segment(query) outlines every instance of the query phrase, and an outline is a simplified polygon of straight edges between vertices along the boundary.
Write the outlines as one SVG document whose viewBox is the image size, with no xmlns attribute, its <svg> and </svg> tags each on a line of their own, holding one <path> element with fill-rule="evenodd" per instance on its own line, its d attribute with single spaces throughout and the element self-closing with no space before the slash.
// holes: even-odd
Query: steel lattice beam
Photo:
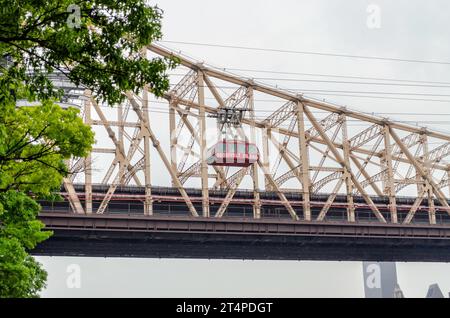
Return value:
<svg viewBox="0 0 450 318">
<path fill-rule="evenodd" d="M 248 188 L 253 206 L 253 218 L 260 218 L 264 204 L 260 197 L 261 192 L 273 191 L 285 214 L 294 219 L 326 221 L 336 204 L 344 204 L 348 223 L 357 222 L 360 207 L 373 213 L 380 223 L 412 223 L 422 210 L 421 201 L 428 200 L 429 223 L 434 224 L 439 214 L 450 210 L 444 188 L 449 186 L 450 166 L 446 163 L 450 156 L 450 135 L 391 121 L 311 99 L 225 72 L 177 55 L 181 65 L 188 69 L 186 75 L 164 96 L 167 104 L 170 145 L 159 144 L 161 140 L 167 140 L 151 117 L 152 110 L 151 93 L 147 87 L 139 94 L 126 93 L 128 104 L 118 106 L 117 118 L 107 118 L 94 98 L 84 106 L 85 122 L 94 127 L 103 126 L 114 146 L 97 145 L 88 158 L 81 158 L 74 166 L 74 170 L 85 168 L 85 202 L 81 201 L 70 177 L 63 180 L 72 209 L 79 214 L 92 212 L 93 199 L 89 196 L 93 182 L 92 166 L 93 154 L 113 156 L 111 165 L 105 165 L 102 182 L 107 190 L 98 211 L 104 214 L 118 187 L 126 184 L 145 185 L 144 215 L 153 215 L 152 185 L 158 182 L 150 172 L 155 169 L 162 171 L 150 158 L 150 145 L 154 146 L 171 181 L 191 215 L 197 217 L 200 210 L 203 218 L 226 216 L 228 207 L 234 203 L 236 191 Z M 237 137 L 258 144 L 260 159 L 249 168 L 235 169 L 208 166 L 207 151 L 212 145 L 207 143 L 208 126 L 213 126 L 207 116 L 216 114 L 224 108 L 239 108 L 248 111 L 242 120 L 242 127 L 235 129 Z M 255 94 L 271 97 L 283 102 L 280 108 L 258 120 Z M 396 196 L 409 184 L 417 185 L 414 203 L 407 208 L 407 213 L 400 214 Z M 210 186 L 224 191 L 219 209 L 210 214 Z M 184 186 L 188 180 L 196 183 L 201 191 L 201 203 L 193 203 Z M 167 57 L 175 54 L 153 44 L 147 48 L 160 56 Z M 389 202 L 383 210 L 374 201 L 373 196 L 389 198 Z M 301 197 L 301 203 L 291 204 L 287 190 Z M 357 121 L 366 127 L 355 130 L 347 121 Z M 286 189 L 287 180 L 296 179 L 295 189 Z M 219 86 L 226 82 L 231 90 L 225 93 Z M 313 196 L 324 195 L 320 202 L 314 202 Z M 183 145 L 181 140 L 187 134 L 189 141 Z M 188 166 L 187 160 L 193 157 L 197 160 Z M 258 179 L 262 176 L 266 183 L 260 186 Z M 177 156 L 177 149 L 182 149 L 185 155 Z M 100 118 L 93 118 L 91 106 Z M 323 117 L 316 116 L 315 111 L 324 113 Z M 342 195 L 344 199 L 337 200 L 338 195 Z"/>
</svg>

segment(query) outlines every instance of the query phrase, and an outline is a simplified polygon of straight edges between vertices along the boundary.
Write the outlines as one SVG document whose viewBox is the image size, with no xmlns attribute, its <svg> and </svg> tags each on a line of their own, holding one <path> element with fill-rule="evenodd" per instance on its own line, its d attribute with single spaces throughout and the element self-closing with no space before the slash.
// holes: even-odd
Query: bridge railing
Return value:
<svg viewBox="0 0 450 318">
<path fill-rule="evenodd" d="M 130 201 L 110 202 L 103 214 L 111 215 L 143 216 L 144 204 L 142 200 Z M 188 216 L 186 205 L 182 202 L 174 202 L 154 201 L 153 206 L 153 215 L 158 216 Z M 223 217 L 238 219 L 253 219 L 253 208 L 251 204 L 245 205 L 230 204 L 229 208 Z M 290 216 L 284 207 L 273 205 L 271 206 L 265 206 L 261 207 L 261 217 L 265 219 L 276 220 L 289 220 Z M 67 201 L 57 202 L 41 202 L 42 212 L 61 213 L 74 213 Z M 338 208 L 331 208 L 324 222 L 347 221 L 347 211 L 344 205 Z M 371 213 L 370 209 L 366 208 L 357 211 L 356 223 L 379 223 L 379 220 Z M 428 215 L 426 211 L 419 211 L 418 216 L 413 220 L 412 224 L 429 224 Z M 440 213 L 435 215 L 437 224 L 450 224 L 450 219 L 447 214 Z M 320 207 L 312 209 L 313 220 L 320 212 Z M 399 211 L 399 219 L 403 220 L 409 211 Z M 212 212 L 214 212 L 219 208 L 220 204 L 214 204 L 210 206 Z M 101 202 L 101 200 L 93 201 L 94 212 Z M 301 206 L 296 208 L 301 214 Z M 384 211 L 388 217 L 387 211 Z"/>
</svg>

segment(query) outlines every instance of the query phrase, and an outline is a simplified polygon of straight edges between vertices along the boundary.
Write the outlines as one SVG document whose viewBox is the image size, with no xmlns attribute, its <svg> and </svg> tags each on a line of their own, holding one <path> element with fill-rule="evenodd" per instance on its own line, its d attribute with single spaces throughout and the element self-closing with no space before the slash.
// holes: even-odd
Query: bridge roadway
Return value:
<svg viewBox="0 0 450 318">
<path fill-rule="evenodd" d="M 236 200 L 230 207 L 229 214 L 222 218 L 190 217 L 183 203 L 176 200 L 176 190 L 171 188 L 152 188 L 155 198 L 153 216 L 143 216 L 141 187 L 122 187 L 117 190 L 114 200 L 105 214 L 82 215 L 71 213 L 67 202 L 54 203 L 42 202 L 43 210 L 39 217 L 54 234 L 52 238 L 41 244 L 32 252 L 37 255 L 74 256 L 175 258 L 305 260 L 381 261 L 450 262 L 450 222 L 447 214 L 438 212 L 438 225 L 425 224 L 427 212 L 419 210 L 418 217 L 413 224 L 379 224 L 370 214 L 369 210 L 361 204 L 357 211 L 361 216 L 356 223 L 345 222 L 345 197 L 339 197 L 328 218 L 322 222 L 292 221 L 269 192 L 261 195 L 264 200 L 274 200 L 264 207 L 262 219 L 256 220 L 251 218 L 251 205 L 244 199 L 252 193 L 236 192 Z M 93 207 L 98 205 L 105 190 L 98 185 L 94 190 L 97 200 Z M 398 199 L 399 205 L 408 206 L 415 198 Z M 382 208 L 385 198 L 377 198 L 376 204 Z M 188 190 L 189 195 L 195 199 L 197 190 Z M 298 199 L 298 194 L 289 194 L 293 203 Z M 211 194 L 220 200 L 221 191 Z M 313 209 L 313 214 L 320 210 L 317 202 L 317 209 Z M 301 204 L 299 204 L 297 213 L 301 214 Z M 202 202 L 193 201 L 200 207 Z M 363 202 L 357 198 L 356 203 Z M 313 201 L 321 198 L 315 197 Z"/>
</svg>

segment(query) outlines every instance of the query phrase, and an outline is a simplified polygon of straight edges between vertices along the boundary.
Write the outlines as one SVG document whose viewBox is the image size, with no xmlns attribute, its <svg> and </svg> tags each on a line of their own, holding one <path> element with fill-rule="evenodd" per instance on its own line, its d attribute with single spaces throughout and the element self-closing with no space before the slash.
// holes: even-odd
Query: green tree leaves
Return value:
<svg viewBox="0 0 450 318">
<path fill-rule="evenodd" d="M 47 276 L 47 274 L 40 264 L 27 254 L 20 241 L 15 238 L 11 239 L 0 237 L 0 298 L 7 298 L 34 297 L 39 297 L 38 292 L 45 287 L 45 283 Z"/>
<path fill-rule="evenodd" d="M 169 87 L 167 71 L 175 66 L 176 61 L 171 59 L 151 58 L 142 55 L 142 48 L 161 37 L 161 24 L 162 12 L 159 8 L 148 5 L 146 0 L 98 0 L 92 1 L 74 0 L 0 0 L 0 259 L 0 297 L 37 297 L 40 290 L 45 286 L 46 272 L 27 252 L 52 234 L 43 230 L 43 224 L 36 219 L 40 209 L 34 198 L 53 196 L 52 192 L 59 191 L 63 179 L 68 173 L 65 161 L 70 158 L 86 156 L 94 142 L 94 136 L 89 127 L 84 125 L 76 108 L 61 109 L 57 104 L 61 100 L 63 92 L 55 88 L 48 76 L 56 71 L 64 73 L 75 85 L 92 90 L 94 98 L 105 101 L 112 105 L 124 100 L 123 92 L 131 90 L 136 93 L 146 85 L 156 96 L 161 96 Z M 37 103 L 35 106 L 17 107 L 19 99 Z"/>
<path fill-rule="evenodd" d="M 6 107 L 0 104 L 1 113 L 0 118 L 0 124 L 7 133 L 7 138 L 0 139 L 0 191 L 12 190 L 31 192 L 37 195 L 47 195 L 60 186 L 62 179 L 67 173 L 67 168 L 63 160 L 73 156 L 82 157 L 86 155 L 94 141 L 94 136 L 89 127 L 83 124 L 82 120 L 78 115 L 78 110 L 74 108 L 64 110 L 52 102 L 47 100 L 37 107 Z"/>
<path fill-rule="evenodd" d="M 32 257 L 27 254 L 26 250 L 34 248 L 39 243 L 50 237 L 51 232 L 47 231 L 42 231 L 43 225 L 40 221 L 36 220 L 40 207 L 34 200 L 22 192 L 12 191 L 0 193 L 0 200 L 2 207 L 2 211 L 0 217 L 0 297 L 37 297 L 40 290 L 45 286 L 45 282 L 47 275 L 40 265 Z"/>
<path fill-rule="evenodd" d="M 149 6 L 145 0 L 112 1 L 108 0 L 86 1 L 60 0 L 35 1 L 31 0 L 12 1 L 8 0 L 0 0 L 0 6 L 4 9 L 1 17 L 4 22 L 0 23 L 0 54 L 7 56 L 12 64 L 21 63 L 22 69 L 33 69 L 33 74 L 22 73 L 21 77 L 27 81 L 30 97 L 41 99 L 58 95 L 50 89 L 51 85 L 43 75 L 55 69 L 71 69 L 66 74 L 75 84 L 90 87 L 96 96 L 112 105 L 125 99 L 122 92 L 129 90 L 136 92 L 146 85 L 159 97 L 170 87 L 166 71 L 174 66 L 175 61 L 158 58 L 149 59 L 141 54 L 142 48 L 152 42 L 161 38 L 161 25 L 162 11 L 156 7 Z M 79 17 L 79 25 L 74 26 Z M 68 7 L 78 9 L 71 11 Z"/>
</svg>

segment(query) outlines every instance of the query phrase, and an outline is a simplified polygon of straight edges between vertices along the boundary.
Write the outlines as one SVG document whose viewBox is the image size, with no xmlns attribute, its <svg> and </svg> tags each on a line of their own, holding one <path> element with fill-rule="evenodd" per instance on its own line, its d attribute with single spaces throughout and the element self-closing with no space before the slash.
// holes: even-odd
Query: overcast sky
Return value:
<svg viewBox="0 0 450 318">
<path fill-rule="evenodd" d="M 283 1 L 241 0 L 215 1 L 197 0 L 185 1 L 165 0 L 157 3 L 164 11 L 163 29 L 165 41 L 204 43 L 299 51 L 450 62 L 450 2 L 445 0 L 423 1 L 387 1 L 339 0 Z M 39 257 L 49 272 L 49 285 L 43 296 L 135 296 L 154 297 L 259 296 L 311 297 L 322 296 L 363 297 L 362 264 L 347 262 L 299 262 L 176 260 L 115 259 Z M 248 50 L 231 49 L 165 42 L 161 44 L 222 68 L 367 77 L 450 82 L 450 64 L 415 63 Z M 450 89 L 446 87 L 435 88 L 398 86 L 379 86 L 352 84 L 289 82 L 284 79 L 325 79 L 320 77 L 235 71 L 249 77 L 276 78 L 260 80 L 281 87 L 303 90 L 343 91 L 424 94 L 431 95 L 394 95 L 373 93 L 372 95 L 424 99 L 450 100 Z M 412 101 L 335 96 L 309 93 L 314 97 L 326 99 L 356 110 L 379 113 L 450 113 L 450 102 Z M 398 267 L 399 282 L 407 297 L 423 297 L 430 283 L 439 283 L 444 292 L 450 291 L 450 264 L 415 264 L 400 263 Z M 449 131 L 450 116 L 438 116 L 386 114 L 384 116 L 409 121 L 415 121 L 432 128 Z M 82 271 L 82 289 L 70 289 L 66 287 L 67 267 L 71 263 L 79 264 Z M 168 119 L 162 114 L 155 114 L 152 118 L 153 122 Z M 379 8 L 380 20 L 368 19 L 371 14 L 375 14 Z"/>
</svg>

